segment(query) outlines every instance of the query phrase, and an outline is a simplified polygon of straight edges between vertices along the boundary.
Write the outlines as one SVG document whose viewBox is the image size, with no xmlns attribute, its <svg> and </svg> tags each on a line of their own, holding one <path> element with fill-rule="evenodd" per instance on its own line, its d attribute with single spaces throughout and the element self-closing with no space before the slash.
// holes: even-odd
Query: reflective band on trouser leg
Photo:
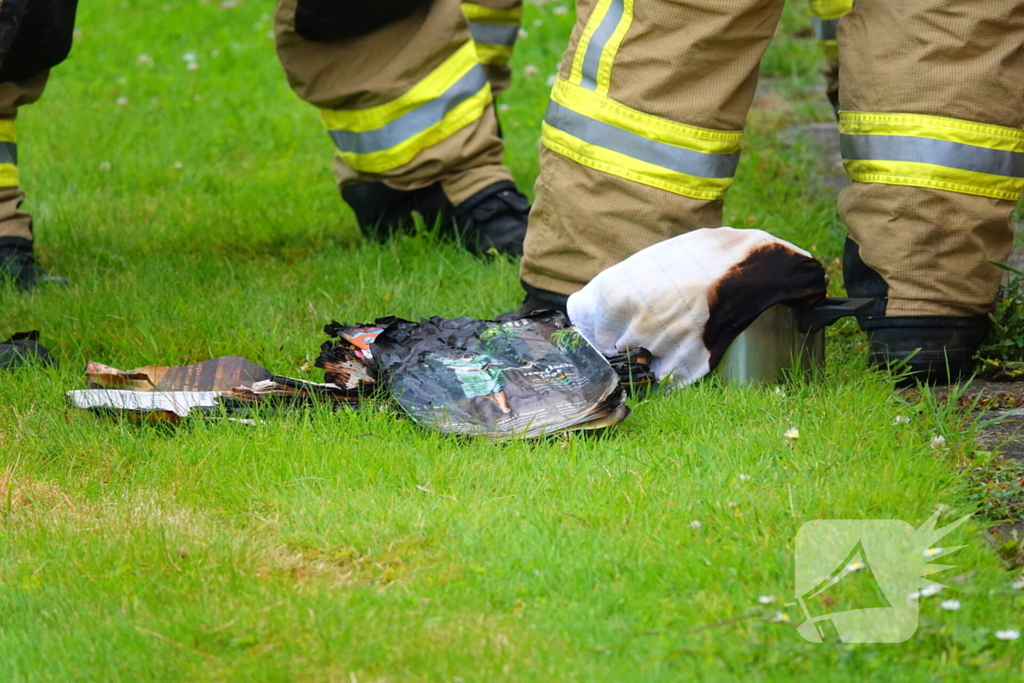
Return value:
<svg viewBox="0 0 1024 683">
<path fill-rule="evenodd" d="M 555 85 L 543 127 L 542 142 L 549 149 L 587 167 L 626 179 L 696 199 L 711 200 L 723 198 L 732 182 L 739 158 L 742 142 L 742 131 L 718 131 L 685 125 L 640 112 L 579 86 L 560 79 Z"/>
<path fill-rule="evenodd" d="M 476 45 L 476 50 L 481 63 L 488 66 L 504 66 L 510 61 L 519 30 L 522 12 L 521 6 L 509 9 L 497 9 L 469 2 L 461 4 L 462 12 L 469 22 L 470 33 Z"/>
<path fill-rule="evenodd" d="M 949 118 L 919 115 L 845 111 L 840 113 L 841 150 L 848 175 L 854 181 L 930 188 L 1006 200 L 1017 201 L 1024 195 L 1024 130 Z"/>
<path fill-rule="evenodd" d="M 814 34 L 826 60 L 838 60 L 838 49 L 837 32 L 839 19 L 850 11 L 853 5 L 853 0 L 811 0 L 810 7 Z"/>
<path fill-rule="evenodd" d="M 19 187 L 19 175 L 17 165 L 17 148 L 15 130 L 15 122 L 11 120 L 0 120 L 0 187 Z"/>
<path fill-rule="evenodd" d="M 606 95 L 610 87 L 611 67 L 622 40 L 633 19 L 633 0 L 599 0 L 582 33 L 576 49 L 569 82 Z"/>
<path fill-rule="evenodd" d="M 472 42 L 468 42 L 454 54 L 402 96 L 388 103 L 361 110 L 321 110 L 322 119 L 338 149 L 340 158 L 355 171 L 378 173 L 395 169 L 409 162 L 422 151 L 442 141 L 481 117 L 491 103 L 490 87 L 478 59 Z"/>
<path fill-rule="evenodd" d="M 810 0 L 809 6 L 811 14 L 815 17 L 822 19 L 838 19 L 853 9 L 853 0 Z"/>
<path fill-rule="evenodd" d="M 818 17 L 812 17 L 812 23 L 815 36 L 822 51 L 826 59 L 834 60 L 838 60 L 838 47 L 837 32 L 839 19 L 822 19 Z"/>
</svg>

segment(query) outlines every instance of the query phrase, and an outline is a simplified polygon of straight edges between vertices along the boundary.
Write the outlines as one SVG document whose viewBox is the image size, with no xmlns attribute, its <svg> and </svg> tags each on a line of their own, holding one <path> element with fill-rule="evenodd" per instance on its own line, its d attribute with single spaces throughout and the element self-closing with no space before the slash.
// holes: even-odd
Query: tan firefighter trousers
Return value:
<svg viewBox="0 0 1024 683">
<path fill-rule="evenodd" d="M 477 54 L 491 84 L 492 93 L 496 97 L 508 88 L 511 78 L 511 70 L 509 64 L 522 21 L 522 0 L 478 0 L 474 2 L 462 1 L 461 9 L 469 24 L 469 30 L 475 42 Z"/>
<path fill-rule="evenodd" d="M 28 247 L 33 239 L 31 215 L 18 209 L 25 197 L 20 187 L 17 159 L 17 142 L 15 123 L 19 106 L 33 103 L 40 98 L 44 90 L 49 72 L 47 71 L 24 80 L 0 83 L 0 246 L 16 242 Z"/>
<path fill-rule="evenodd" d="M 439 182 L 448 199 L 456 205 L 495 182 L 511 180 L 511 174 L 502 164 L 503 144 L 498 135 L 490 85 L 479 60 L 458 0 L 432 0 L 405 17 L 361 37 L 317 43 L 305 39 L 296 32 L 294 19 L 297 0 L 278 0 L 275 16 L 276 48 L 291 87 L 301 98 L 319 108 L 324 125 L 338 149 L 335 168 L 340 187 L 360 182 L 381 181 L 397 190 L 413 190 Z"/>
<path fill-rule="evenodd" d="M 841 195 L 838 208 L 865 263 L 882 275 L 889 288 L 886 316 L 969 316 L 984 313 L 993 300 L 1001 272 L 989 263 L 1006 259 L 1011 243 L 1010 215 L 1024 190 L 1024 0 L 857 0 L 854 10 L 838 22 L 843 162 L 853 183 Z M 775 30 L 784 0 L 578 0 L 578 17 L 543 124 L 541 170 L 520 273 L 526 286 L 569 295 L 607 267 L 656 242 L 693 229 L 721 225 L 723 201 L 739 160 L 745 118 L 754 93 L 760 59 Z"/>
<path fill-rule="evenodd" d="M 852 9 L 853 0 L 810 0 L 809 5 L 812 22 L 813 32 L 823 55 L 821 70 L 826 82 L 826 93 L 830 101 L 834 101 L 838 97 L 839 83 L 839 61 L 837 32 L 839 19 Z"/>
</svg>

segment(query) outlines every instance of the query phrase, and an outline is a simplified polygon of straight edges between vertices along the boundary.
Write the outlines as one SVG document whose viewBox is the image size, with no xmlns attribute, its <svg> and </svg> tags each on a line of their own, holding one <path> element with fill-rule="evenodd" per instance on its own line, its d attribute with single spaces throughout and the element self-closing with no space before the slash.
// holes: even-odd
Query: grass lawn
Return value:
<svg viewBox="0 0 1024 683">
<path fill-rule="evenodd" d="M 0 682 L 22 681 L 745 680 L 1002 681 L 1021 673 L 1021 642 L 998 642 L 994 630 L 1023 627 L 1024 593 L 982 534 L 989 521 L 976 516 L 945 543 L 968 546 L 952 557 L 942 597 L 922 600 L 920 629 L 900 645 L 810 644 L 795 631 L 793 537 L 804 522 L 821 518 L 896 518 L 918 526 L 941 504 L 948 522 L 975 508 L 960 471 L 980 457 L 958 414 L 902 403 L 885 379 L 863 369 L 864 343 L 848 321 L 830 331 L 830 367 L 815 381 L 774 389 L 740 390 L 709 383 L 632 403 L 633 417 L 603 435 L 494 445 L 430 435 L 387 408 L 269 418 L 261 426 L 192 422 L 170 429 L 113 423 L 65 407 L 64 390 L 84 387 L 83 366 L 90 359 L 123 368 L 239 354 L 282 374 L 319 378 L 312 365 L 328 320 L 356 322 L 387 314 L 486 317 L 515 307 L 519 298 L 516 263 L 480 261 L 423 233 L 378 246 L 364 242 L 333 186 L 330 143 L 314 111 L 289 91 L 273 51 L 269 2 L 95 0 L 82 4 L 73 58 L 55 70 L 48 92 L 19 119 L 21 170 L 44 261 L 74 284 L 31 294 L 0 290 L 0 333 L 37 329 L 62 360 L 60 370 L 4 374 L 0 393 Z M 747 152 L 725 212 L 728 224 L 763 228 L 820 253 L 841 292 L 837 260 L 844 235 L 815 150 L 778 142 L 782 127 L 831 117 L 820 89 L 817 54 L 803 1 L 792 3 L 763 68 L 769 83 L 751 116 Z M 524 189 L 537 177 L 536 149 L 548 88 L 573 21 L 563 2 L 527 5 L 513 88 L 502 100 L 509 164 Z M 961 600 L 959 612 L 939 610 L 944 596 Z M 746 614 L 751 618 L 697 631 L 702 626 Z M 189 71 L 182 55 L 192 52 L 199 68 Z M 795 443 L 782 436 L 791 426 L 801 431 Z M 939 433 L 949 448 L 930 448 Z"/>
</svg>

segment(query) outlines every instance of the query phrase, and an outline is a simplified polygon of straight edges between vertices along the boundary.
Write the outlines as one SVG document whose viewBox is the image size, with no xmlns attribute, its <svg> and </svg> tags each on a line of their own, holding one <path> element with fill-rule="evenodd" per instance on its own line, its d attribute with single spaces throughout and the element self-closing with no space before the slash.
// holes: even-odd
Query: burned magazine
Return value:
<svg viewBox="0 0 1024 683">
<path fill-rule="evenodd" d="M 353 396 L 368 396 L 378 390 L 376 366 L 371 347 L 377 337 L 385 328 L 396 320 L 395 317 L 379 318 L 375 323 L 351 325 L 344 325 L 334 322 L 324 327 L 324 332 L 330 339 L 321 345 L 321 351 L 315 362 L 315 366 L 325 371 L 325 382 L 333 384 L 351 392 Z"/>
<path fill-rule="evenodd" d="M 397 403 L 420 425 L 447 433 L 479 435 L 497 439 L 536 436 L 571 430 L 603 427 L 617 423 L 629 415 L 619 376 L 606 359 L 569 325 L 565 315 L 548 311 L 521 319 L 507 322 L 483 321 L 464 317 L 455 319 L 431 318 L 416 323 L 397 319 L 377 335 L 372 347 L 379 374 Z"/>
<path fill-rule="evenodd" d="M 68 401 L 75 407 L 109 415 L 124 415 L 151 421 L 174 421 L 197 412 L 206 416 L 219 417 L 223 415 L 246 417 L 257 407 L 262 411 L 290 411 L 311 405 L 318 399 L 341 405 L 350 405 L 353 399 L 348 391 L 328 383 L 318 383 L 276 375 L 263 367 L 237 356 L 226 356 L 187 366 L 148 366 L 125 371 L 90 361 L 85 368 L 89 389 L 67 392 Z"/>
</svg>

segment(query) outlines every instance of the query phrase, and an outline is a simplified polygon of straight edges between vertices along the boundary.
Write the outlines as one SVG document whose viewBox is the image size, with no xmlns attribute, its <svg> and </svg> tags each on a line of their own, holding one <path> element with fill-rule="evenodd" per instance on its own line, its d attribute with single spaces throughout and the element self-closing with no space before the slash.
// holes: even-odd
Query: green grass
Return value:
<svg viewBox="0 0 1024 683">
<path fill-rule="evenodd" d="M 1003 680 L 1020 670 L 1020 646 L 995 641 L 994 628 L 1020 628 L 1022 599 L 976 520 L 950 541 L 970 544 L 952 558 L 962 579 L 943 592 L 964 602 L 959 612 L 940 612 L 936 599 L 924 602 L 919 633 L 902 645 L 811 645 L 792 626 L 762 618 L 793 598 L 793 539 L 801 524 L 815 518 L 899 518 L 918 526 L 942 503 L 953 517 L 971 511 L 974 499 L 959 475 L 975 448 L 954 413 L 904 406 L 884 379 L 863 370 L 863 344 L 849 322 L 831 333 L 830 369 L 814 383 L 795 383 L 782 394 L 705 384 L 634 403 L 632 418 L 604 435 L 495 445 L 429 435 L 387 408 L 266 418 L 260 426 L 191 422 L 172 430 L 107 421 L 65 407 L 63 391 L 84 386 L 83 365 L 89 358 L 124 368 L 239 354 L 281 373 L 317 378 L 311 366 L 328 320 L 361 321 L 380 315 L 489 315 L 515 307 L 519 296 L 515 263 L 480 261 L 423 233 L 379 246 L 363 242 L 332 184 L 329 143 L 313 110 L 289 92 L 267 35 L 269 3 L 169 3 L 96 1 L 82 4 L 74 57 L 54 71 L 50 89 L 19 121 L 21 167 L 44 261 L 73 281 L 71 288 L 0 294 L 0 330 L 38 329 L 62 360 L 60 370 L 5 374 L 0 394 L 0 681 L 740 680 Z M 748 152 L 725 213 L 730 224 L 763 228 L 818 251 L 835 275 L 843 234 L 812 150 L 782 146 L 775 136 L 787 124 L 829 119 L 802 2 L 790 7 L 765 66 L 785 105 L 753 112 Z M 572 18 L 529 4 L 505 119 L 509 163 L 523 188 L 533 186 L 540 116 Z M 694 633 L 693 628 L 754 611 L 751 619 Z M 946 433 L 951 449 L 934 451 L 928 444 L 936 432 Z M 198 54 L 198 71 L 185 70 L 185 52 Z M 780 599 L 768 609 L 755 600 L 768 592 Z M 802 431 L 796 444 L 781 437 L 793 425 Z M 521 76 L 527 63 L 541 70 L 532 80 Z M 153 67 L 135 64 L 141 52 L 153 57 Z M 913 416 L 909 425 L 893 426 L 897 414 Z"/>
</svg>

